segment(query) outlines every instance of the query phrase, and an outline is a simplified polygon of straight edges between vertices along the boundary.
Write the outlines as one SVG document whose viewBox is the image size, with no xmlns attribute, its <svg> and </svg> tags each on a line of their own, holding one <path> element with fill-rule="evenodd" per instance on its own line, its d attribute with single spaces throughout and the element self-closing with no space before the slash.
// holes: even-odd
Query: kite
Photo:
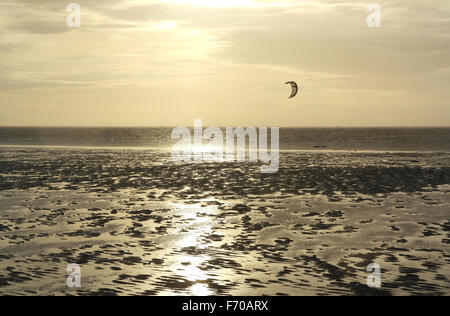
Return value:
<svg viewBox="0 0 450 316">
<path fill-rule="evenodd" d="M 292 88 L 292 90 L 291 94 L 289 98 L 294 98 L 297 94 L 298 90 L 298 86 L 296 82 L 292 81 L 289 81 L 284 84 L 290 84 Z"/>
</svg>

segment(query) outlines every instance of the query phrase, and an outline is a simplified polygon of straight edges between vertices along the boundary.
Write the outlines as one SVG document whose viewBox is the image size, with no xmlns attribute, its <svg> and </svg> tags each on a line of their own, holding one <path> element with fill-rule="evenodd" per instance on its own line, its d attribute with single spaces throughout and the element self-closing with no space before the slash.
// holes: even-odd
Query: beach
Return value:
<svg viewBox="0 0 450 316">
<path fill-rule="evenodd" d="M 272 312 L 283 315 L 301 311 L 299 296 L 450 296 L 450 0 L 427 1 L 247 0 L 107 0 L 97 1 L 9 0 L 0 2 L 0 296 L 149 296 L 151 307 L 163 308 L 164 312 Z"/>
<path fill-rule="evenodd" d="M 173 163 L 168 150 L 78 148 L 14 147 L 0 147 L 0 294 L 17 295 L 370 295 L 450 295 L 449 245 L 450 241 L 449 195 L 450 185 L 450 152 L 425 152 L 302 150 L 280 151 L 280 170 L 274 174 L 260 174 L 258 163 Z M 81 288 L 68 288 L 66 284 L 68 263 L 81 266 Z M 367 266 L 376 262 L 381 268 L 381 288 L 367 287 Z"/>
</svg>

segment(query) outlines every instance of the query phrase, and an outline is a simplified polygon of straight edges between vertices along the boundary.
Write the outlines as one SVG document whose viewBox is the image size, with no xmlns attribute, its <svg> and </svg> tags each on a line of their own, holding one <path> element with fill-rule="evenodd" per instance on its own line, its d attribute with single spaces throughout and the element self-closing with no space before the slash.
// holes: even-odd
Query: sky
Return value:
<svg viewBox="0 0 450 316">
<path fill-rule="evenodd" d="M 81 24 L 79 28 L 68 28 L 67 21 L 69 0 L 0 0 L 0 126 L 192 126 L 194 119 L 202 119 L 204 125 L 219 126 L 450 126 L 450 1 L 444 0 L 379 0 L 381 24 L 379 28 L 369 28 L 367 22 L 369 1 L 207 0 L 74 0 L 81 7 Z M 297 97 L 289 100 L 290 88 L 285 81 L 297 81 L 301 89 Z"/>
</svg>

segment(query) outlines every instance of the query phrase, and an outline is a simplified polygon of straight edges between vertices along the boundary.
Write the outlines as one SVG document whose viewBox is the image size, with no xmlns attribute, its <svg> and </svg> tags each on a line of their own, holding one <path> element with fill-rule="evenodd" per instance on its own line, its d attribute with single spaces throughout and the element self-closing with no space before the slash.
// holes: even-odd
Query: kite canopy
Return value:
<svg viewBox="0 0 450 316">
<path fill-rule="evenodd" d="M 284 84 L 290 84 L 292 88 L 292 90 L 291 94 L 289 98 L 292 98 L 296 96 L 298 91 L 298 84 L 297 86 L 296 82 L 292 81 L 289 81 Z"/>
</svg>

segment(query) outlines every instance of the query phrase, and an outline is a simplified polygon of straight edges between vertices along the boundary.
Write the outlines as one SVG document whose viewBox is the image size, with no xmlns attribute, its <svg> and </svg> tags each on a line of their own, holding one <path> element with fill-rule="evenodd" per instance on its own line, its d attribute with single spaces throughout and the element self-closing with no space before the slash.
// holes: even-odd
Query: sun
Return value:
<svg viewBox="0 0 450 316">
<path fill-rule="evenodd" d="M 218 7 L 229 7 L 246 6 L 250 6 L 253 4 L 253 0 L 168 0 L 166 1 L 178 4 L 188 4 L 201 6 Z"/>
</svg>

